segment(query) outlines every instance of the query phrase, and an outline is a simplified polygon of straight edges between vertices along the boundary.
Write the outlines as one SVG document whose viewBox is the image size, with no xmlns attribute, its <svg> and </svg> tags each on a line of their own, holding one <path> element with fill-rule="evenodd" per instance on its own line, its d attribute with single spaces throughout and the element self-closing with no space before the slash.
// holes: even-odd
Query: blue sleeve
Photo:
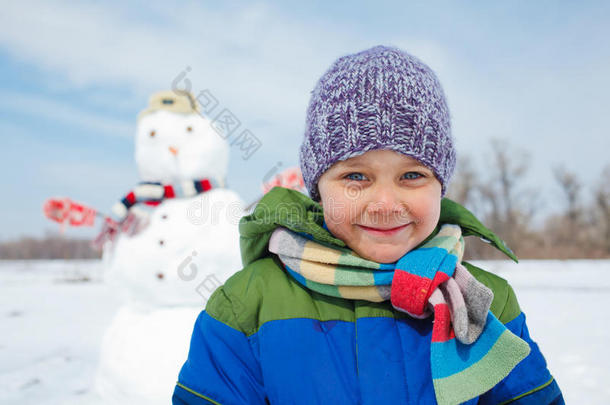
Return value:
<svg viewBox="0 0 610 405">
<path fill-rule="evenodd" d="M 560 389 L 547 368 L 547 364 L 537 344 L 531 338 L 526 323 L 525 313 L 521 312 L 517 317 L 505 325 L 509 330 L 527 342 L 530 346 L 531 351 L 529 355 L 514 368 L 509 375 L 489 391 L 480 397 L 479 404 L 500 404 L 507 403 L 523 405 L 544 405 L 548 404 L 559 405 L 564 403 Z"/>
<path fill-rule="evenodd" d="M 180 372 L 172 400 L 173 405 L 221 404 L 225 405 L 238 404 L 265 404 L 265 394 L 262 381 L 260 366 L 253 353 L 249 342 L 245 334 L 213 318 L 204 311 L 199 316 L 196 322 L 191 341 L 188 357 Z"/>
</svg>

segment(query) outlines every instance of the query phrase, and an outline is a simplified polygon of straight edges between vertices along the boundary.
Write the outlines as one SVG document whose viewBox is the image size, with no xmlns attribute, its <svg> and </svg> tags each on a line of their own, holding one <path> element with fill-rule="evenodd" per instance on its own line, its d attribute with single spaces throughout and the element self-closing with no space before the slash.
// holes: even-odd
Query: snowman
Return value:
<svg viewBox="0 0 610 405">
<path fill-rule="evenodd" d="M 189 92 L 167 91 L 154 94 L 150 100 L 148 108 L 139 114 L 135 146 L 135 158 L 142 182 L 115 205 L 111 211 L 117 223 L 124 223 L 135 218 L 136 226 L 132 226 L 130 232 L 122 232 L 105 246 L 104 253 L 108 281 L 124 294 L 125 300 L 104 337 L 95 388 L 105 403 L 130 404 L 166 404 L 171 402 L 171 397 L 179 371 L 187 356 L 190 337 L 195 320 L 213 291 L 241 267 L 237 224 L 243 213 L 243 203 L 236 193 L 223 187 L 228 164 L 229 146 L 205 118 L 199 114 L 196 102 Z"/>
</svg>

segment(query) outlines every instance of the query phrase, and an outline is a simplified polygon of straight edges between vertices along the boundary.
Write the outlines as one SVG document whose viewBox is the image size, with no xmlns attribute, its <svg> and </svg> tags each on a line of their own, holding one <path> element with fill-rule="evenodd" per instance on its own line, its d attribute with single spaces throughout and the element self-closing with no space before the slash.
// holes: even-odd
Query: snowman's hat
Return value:
<svg viewBox="0 0 610 405">
<path fill-rule="evenodd" d="M 139 119 L 148 114 L 161 110 L 177 113 L 190 114 L 199 112 L 198 106 L 192 94 L 189 92 L 182 90 L 170 90 L 157 92 L 151 95 L 148 106 L 146 109 L 139 113 L 138 118 Z"/>
</svg>

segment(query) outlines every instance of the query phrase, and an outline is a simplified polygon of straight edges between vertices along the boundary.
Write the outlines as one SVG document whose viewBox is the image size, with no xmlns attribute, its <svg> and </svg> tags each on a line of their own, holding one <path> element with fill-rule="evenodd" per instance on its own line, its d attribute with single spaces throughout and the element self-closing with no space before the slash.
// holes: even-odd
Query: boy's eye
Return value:
<svg viewBox="0 0 610 405">
<path fill-rule="evenodd" d="M 361 181 L 366 180 L 366 178 L 363 174 L 359 173 L 351 173 L 347 175 L 346 174 L 345 178 L 351 180 L 357 181 Z"/>
<path fill-rule="evenodd" d="M 419 178 L 422 177 L 422 174 L 417 172 L 408 172 L 403 175 L 404 180 L 405 179 L 410 180 L 414 180 Z"/>
</svg>

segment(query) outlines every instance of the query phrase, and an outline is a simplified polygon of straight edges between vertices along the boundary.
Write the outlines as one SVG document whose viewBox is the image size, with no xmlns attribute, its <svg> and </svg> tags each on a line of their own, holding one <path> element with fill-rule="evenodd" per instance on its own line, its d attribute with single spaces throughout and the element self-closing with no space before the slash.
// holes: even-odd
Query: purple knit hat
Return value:
<svg viewBox="0 0 610 405">
<path fill-rule="evenodd" d="M 430 68 L 416 58 L 399 49 L 382 46 L 377 46 L 361 52 L 339 58 L 320 79 L 312 93 L 307 113 L 305 135 L 300 151 L 300 164 L 306 187 L 314 200 L 319 200 L 317 185 L 320 176 L 336 162 L 377 149 L 390 149 L 414 158 L 432 169 L 442 186 L 442 194 L 444 195 L 455 166 L 456 157 L 451 135 L 450 116 L 444 93 L 436 76 Z"/>
</svg>

